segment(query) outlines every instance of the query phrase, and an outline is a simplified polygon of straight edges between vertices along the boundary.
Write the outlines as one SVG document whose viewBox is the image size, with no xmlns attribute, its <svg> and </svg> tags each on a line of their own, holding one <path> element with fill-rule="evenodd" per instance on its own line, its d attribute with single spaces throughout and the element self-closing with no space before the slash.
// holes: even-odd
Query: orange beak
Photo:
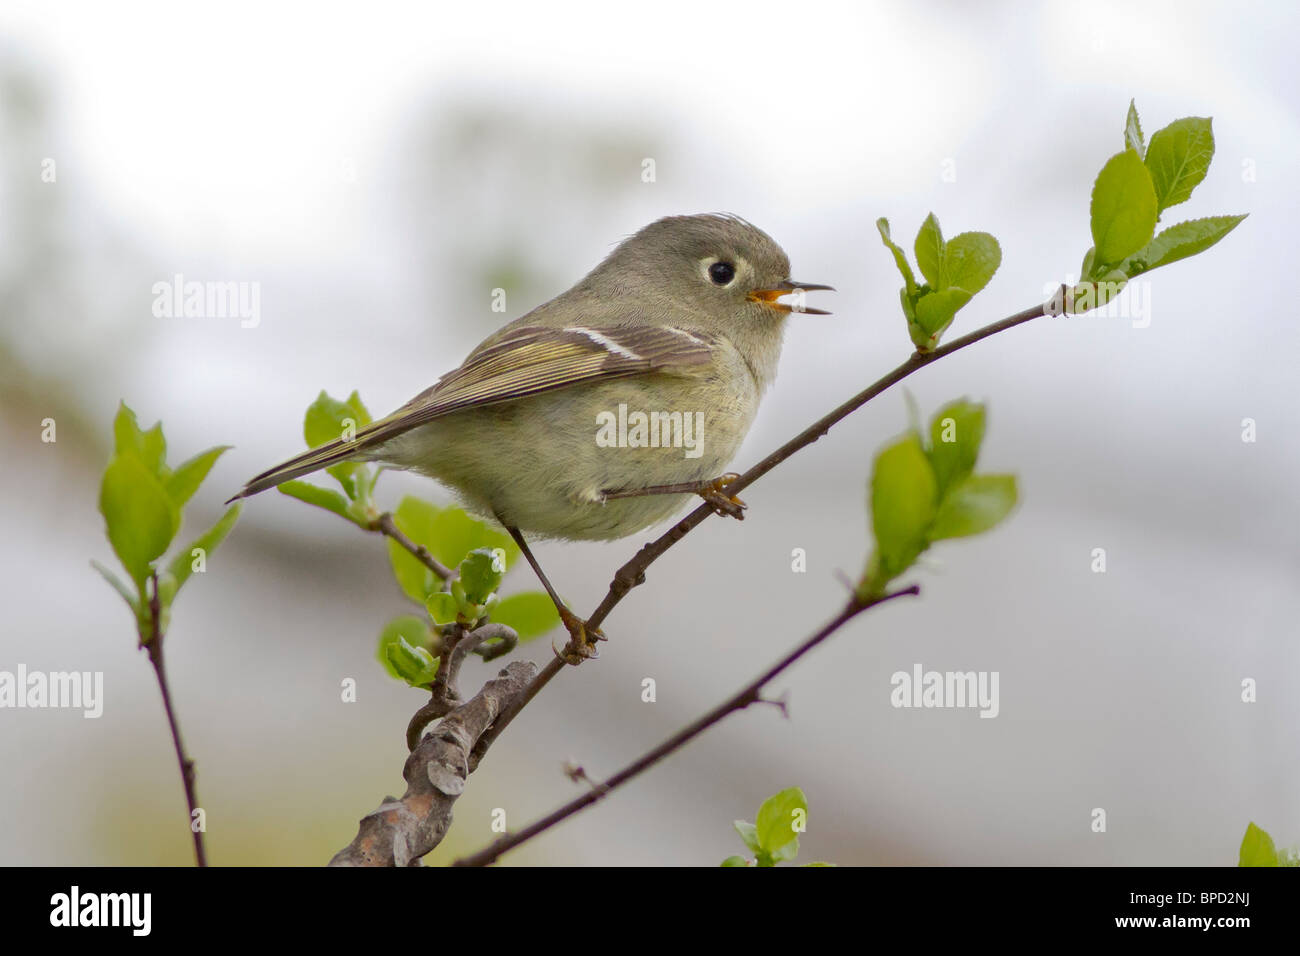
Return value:
<svg viewBox="0 0 1300 956">
<path fill-rule="evenodd" d="M 808 314 L 829 315 L 829 311 L 804 306 L 802 302 L 802 293 L 808 291 L 835 291 L 830 285 L 797 282 L 792 280 L 785 280 L 773 288 L 758 290 L 749 293 L 749 299 L 785 313 L 795 312 Z M 798 295 L 798 300 L 793 305 L 778 301 L 781 297 L 790 294 Z"/>
</svg>

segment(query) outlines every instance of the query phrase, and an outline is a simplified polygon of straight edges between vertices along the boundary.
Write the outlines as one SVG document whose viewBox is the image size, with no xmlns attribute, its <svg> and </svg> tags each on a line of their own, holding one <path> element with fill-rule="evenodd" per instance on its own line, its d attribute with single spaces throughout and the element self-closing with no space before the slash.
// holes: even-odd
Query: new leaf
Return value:
<svg viewBox="0 0 1300 956">
<path fill-rule="evenodd" d="M 1129 149 L 1114 156 L 1104 165 L 1095 182 L 1091 202 L 1091 230 L 1095 248 L 1094 271 L 1101 266 L 1117 263 L 1143 247 L 1153 236 L 1158 214 L 1157 200 L 1150 173 L 1135 150 Z"/>
</svg>

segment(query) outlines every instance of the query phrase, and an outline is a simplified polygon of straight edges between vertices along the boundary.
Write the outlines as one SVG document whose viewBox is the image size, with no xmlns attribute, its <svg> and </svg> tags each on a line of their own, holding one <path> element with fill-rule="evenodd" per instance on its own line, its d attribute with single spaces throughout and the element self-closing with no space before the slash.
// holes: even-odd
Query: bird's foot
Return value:
<svg viewBox="0 0 1300 956">
<path fill-rule="evenodd" d="M 608 639 L 598 628 L 589 628 L 586 621 L 563 607 L 558 607 L 561 621 L 570 635 L 570 639 L 562 650 L 552 643 L 554 654 L 568 664 L 576 666 L 586 660 L 598 658 L 596 642 Z"/>
<path fill-rule="evenodd" d="M 738 520 L 743 520 L 745 511 L 748 506 L 737 496 L 726 494 L 725 488 L 740 477 L 737 473 L 729 472 L 703 485 L 697 492 L 714 510 L 716 514 L 733 517 Z"/>
</svg>

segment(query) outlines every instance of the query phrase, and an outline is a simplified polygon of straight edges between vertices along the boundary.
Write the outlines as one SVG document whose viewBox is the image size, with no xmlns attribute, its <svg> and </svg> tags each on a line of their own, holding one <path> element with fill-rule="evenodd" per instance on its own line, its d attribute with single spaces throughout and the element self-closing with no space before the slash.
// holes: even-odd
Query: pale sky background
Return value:
<svg viewBox="0 0 1300 956">
<path fill-rule="evenodd" d="M 884 214 L 906 247 L 931 209 L 949 234 L 980 228 L 1000 238 L 1004 264 L 949 335 L 1028 307 L 1077 267 L 1089 243 L 1087 199 L 1099 166 L 1118 149 L 1131 96 L 1148 134 L 1182 115 L 1213 116 L 1217 152 L 1207 180 L 1165 222 L 1246 211 L 1251 217 L 1214 250 L 1149 275 L 1150 327 L 1123 316 L 1041 320 L 946 359 L 907 382 L 925 414 L 964 394 L 990 403 L 982 468 L 1019 474 L 1022 506 L 995 534 L 938 546 L 918 574 L 923 598 L 866 615 L 779 680 L 791 719 L 765 707 L 736 716 L 608 801 L 506 859 L 507 863 L 712 865 L 743 848 L 730 826 L 784 786 L 801 785 L 812 809 L 800 859 L 857 864 L 1230 864 L 1252 819 L 1284 845 L 1300 845 L 1300 615 L 1295 364 L 1300 338 L 1293 294 L 1298 133 L 1293 4 L 1099 3 L 654 4 L 282 5 L 0 3 L 0 431 L 11 451 L 1 472 L 0 669 L 103 670 L 105 715 L 0 710 L 0 864 L 188 862 L 184 802 L 155 684 L 123 606 L 87 563 L 112 560 L 95 503 L 114 407 L 125 398 L 148 424 L 162 417 L 176 461 L 212 444 L 233 444 L 189 509 L 187 541 L 245 478 L 299 449 L 302 411 L 318 390 L 359 391 L 375 413 L 389 411 L 451 368 L 490 330 L 570 286 L 623 237 L 660 215 L 725 210 L 749 218 L 784 245 L 799 280 L 835 284 L 831 317 L 793 317 L 777 381 L 735 466 L 742 469 L 907 356 L 896 274 L 873 225 Z M 424 696 L 386 678 L 372 656 L 378 629 L 406 608 L 377 539 L 280 495 L 253 500 L 232 537 L 178 601 L 166 652 L 216 863 L 321 864 L 354 835 L 357 818 L 401 787 L 402 730 Z M 606 776 L 740 686 L 833 613 L 866 555 L 865 483 L 874 451 L 907 424 L 902 392 L 894 389 L 749 490 L 744 525 L 710 520 L 659 564 L 608 621 L 601 661 L 561 675 L 511 728 L 472 779 L 437 863 L 485 844 L 494 807 L 517 828 L 574 795 L 563 762 Z M 891 708 L 889 676 L 920 662 L 926 669 L 999 671 L 1001 714 Z M 175 276 L 260 282 L 262 320 L 153 318 L 152 284 Z M 611 544 L 542 544 L 538 556 L 575 606 L 588 611 L 644 535 Z M 446 494 L 421 478 L 385 476 L 380 498 Z M 60 441 L 42 445 L 39 421 L 57 417 Z M 507 288 L 508 315 L 490 312 L 491 288 Z M 343 678 L 360 682 L 358 703 L 338 701 Z M 645 676 L 658 681 L 658 703 L 640 701 Z M 807 549 L 807 573 L 790 571 L 794 547 Z M 1107 549 L 1107 573 L 1089 570 L 1095 547 Z M 1258 681 L 1258 703 L 1240 701 L 1244 679 Z M 1242 443 L 1241 419 L 1256 420 L 1258 441 Z M 1107 810 L 1108 832 L 1089 830 L 1096 807 Z M 495 669 L 472 664 L 466 688 Z M 521 652 L 544 662 L 544 639 Z M 534 587 L 522 567 L 509 586 Z"/>
</svg>

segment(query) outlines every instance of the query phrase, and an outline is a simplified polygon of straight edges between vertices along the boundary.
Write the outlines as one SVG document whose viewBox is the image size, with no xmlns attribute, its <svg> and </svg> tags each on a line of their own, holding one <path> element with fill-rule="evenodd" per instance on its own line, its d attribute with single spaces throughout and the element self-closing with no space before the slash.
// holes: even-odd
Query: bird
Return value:
<svg viewBox="0 0 1300 956">
<path fill-rule="evenodd" d="M 463 363 L 390 414 L 256 475 L 230 500 L 245 498 L 340 461 L 367 461 L 421 473 L 446 485 L 470 511 L 500 522 L 519 543 L 554 599 L 555 593 L 528 551 L 525 537 L 573 540 L 616 540 L 671 518 L 696 494 L 721 513 L 743 518 L 744 503 L 724 492 L 734 474 L 725 472 L 753 422 L 761 399 L 775 378 L 786 321 L 791 312 L 830 314 L 802 304 L 804 291 L 833 290 L 831 286 L 791 280 L 789 257 L 767 233 L 733 214 L 700 214 L 662 217 L 629 236 L 573 287 L 502 327 L 473 349 Z"/>
</svg>

